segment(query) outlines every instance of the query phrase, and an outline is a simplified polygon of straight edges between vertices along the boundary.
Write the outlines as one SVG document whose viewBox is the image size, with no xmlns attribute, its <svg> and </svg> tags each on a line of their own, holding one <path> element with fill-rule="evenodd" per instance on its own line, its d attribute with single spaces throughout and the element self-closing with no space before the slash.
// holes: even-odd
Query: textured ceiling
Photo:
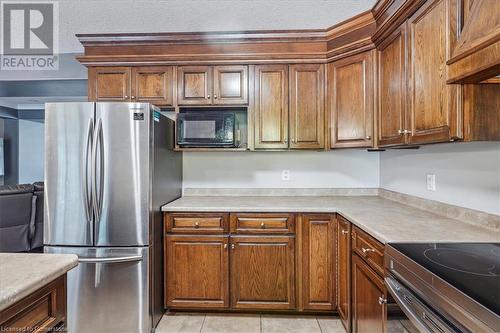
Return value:
<svg viewBox="0 0 500 333">
<path fill-rule="evenodd" d="M 82 48 L 74 35 L 78 33 L 148 32 L 200 31 L 296 29 L 309 29 L 324 28 L 333 25 L 371 8 L 376 0 L 148 0 L 60 0 L 59 5 L 59 14 L 60 53 L 82 52 Z"/>
</svg>

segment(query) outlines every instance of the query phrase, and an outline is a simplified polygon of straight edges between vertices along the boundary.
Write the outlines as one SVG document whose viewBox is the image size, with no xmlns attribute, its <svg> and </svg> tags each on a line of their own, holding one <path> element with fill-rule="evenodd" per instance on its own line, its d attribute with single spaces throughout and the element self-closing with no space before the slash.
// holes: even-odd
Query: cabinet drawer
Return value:
<svg viewBox="0 0 500 333">
<path fill-rule="evenodd" d="M 384 245 L 360 229 L 354 226 L 352 233 L 352 246 L 353 252 L 357 253 L 369 265 L 376 271 L 379 275 L 384 276 Z"/>
<path fill-rule="evenodd" d="M 228 226 L 229 214 L 225 213 L 165 213 L 165 233 L 189 233 L 212 234 L 220 234 L 228 232 Z"/>
<path fill-rule="evenodd" d="M 64 326 L 64 322 L 66 318 L 66 276 L 65 274 L 6 309 L 0 312 L 0 332 L 47 332 L 56 326 Z"/>
<path fill-rule="evenodd" d="M 295 218 L 294 214 L 272 213 L 260 214 L 244 213 L 230 214 L 230 227 L 231 233 L 262 234 L 282 234 L 293 233 L 295 230 Z"/>
</svg>

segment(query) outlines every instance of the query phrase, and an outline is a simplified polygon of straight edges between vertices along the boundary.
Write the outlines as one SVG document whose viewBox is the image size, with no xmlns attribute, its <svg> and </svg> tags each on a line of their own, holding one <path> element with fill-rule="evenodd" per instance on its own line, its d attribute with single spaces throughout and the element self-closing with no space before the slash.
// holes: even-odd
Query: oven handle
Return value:
<svg viewBox="0 0 500 333">
<path fill-rule="evenodd" d="M 424 320 L 413 311 L 409 303 L 405 298 L 401 296 L 399 292 L 402 288 L 406 289 L 392 277 L 385 277 L 385 283 L 389 292 L 395 300 L 405 314 L 415 327 L 422 333 L 445 333 L 439 327 L 435 327 L 440 330 L 430 330 Z"/>
</svg>

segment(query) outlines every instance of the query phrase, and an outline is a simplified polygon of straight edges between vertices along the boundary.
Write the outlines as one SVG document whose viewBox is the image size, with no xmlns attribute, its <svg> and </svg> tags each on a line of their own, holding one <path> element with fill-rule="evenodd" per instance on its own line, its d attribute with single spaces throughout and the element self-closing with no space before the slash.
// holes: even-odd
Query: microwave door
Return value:
<svg viewBox="0 0 500 333">
<path fill-rule="evenodd" d="M 179 146 L 190 147 L 234 147 L 234 125 L 235 121 L 234 114 L 229 113 L 221 114 L 219 113 L 211 114 L 207 113 L 185 113 L 179 115 L 178 128 L 178 138 L 177 142 Z"/>
</svg>

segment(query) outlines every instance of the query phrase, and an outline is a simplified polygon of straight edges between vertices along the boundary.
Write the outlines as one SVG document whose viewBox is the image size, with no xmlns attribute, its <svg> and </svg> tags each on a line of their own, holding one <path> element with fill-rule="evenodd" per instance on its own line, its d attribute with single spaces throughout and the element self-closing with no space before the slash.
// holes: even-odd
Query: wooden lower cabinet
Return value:
<svg viewBox="0 0 500 333">
<path fill-rule="evenodd" d="M 335 288 L 336 284 L 335 280 L 336 276 L 336 247 L 337 221 L 334 214 L 299 214 L 298 238 L 300 241 L 299 247 L 298 262 L 299 271 L 298 276 L 299 282 L 299 310 L 309 310 L 332 311 L 336 309 L 336 295 Z"/>
<path fill-rule="evenodd" d="M 383 279 L 366 263 L 357 255 L 353 253 L 352 258 L 352 333 L 382 333 L 386 332 L 387 311 L 386 299 L 387 301 L 387 291 Z"/>
<path fill-rule="evenodd" d="M 4 310 L 0 311 L 0 332 L 37 332 L 66 331 L 66 325 L 65 327 L 67 306 L 66 295 L 66 274 L 63 275 L 45 286 L 36 291 Z"/>
<path fill-rule="evenodd" d="M 349 332 L 351 324 L 351 244 L 351 226 L 350 222 L 341 216 L 338 216 L 337 250 L 338 260 L 338 279 L 337 277 L 338 313 L 340 318 L 346 330 Z"/>
<path fill-rule="evenodd" d="M 229 304 L 229 275 L 228 269 L 229 265 L 228 242 L 228 236 L 189 236 L 167 235 L 165 245 L 165 263 L 166 271 L 165 306 L 175 308 L 227 308 Z"/>
<path fill-rule="evenodd" d="M 295 267 L 294 262 L 295 236 L 236 236 L 231 238 L 231 307 L 237 309 L 257 309 L 286 310 L 295 308 Z"/>
</svg>

